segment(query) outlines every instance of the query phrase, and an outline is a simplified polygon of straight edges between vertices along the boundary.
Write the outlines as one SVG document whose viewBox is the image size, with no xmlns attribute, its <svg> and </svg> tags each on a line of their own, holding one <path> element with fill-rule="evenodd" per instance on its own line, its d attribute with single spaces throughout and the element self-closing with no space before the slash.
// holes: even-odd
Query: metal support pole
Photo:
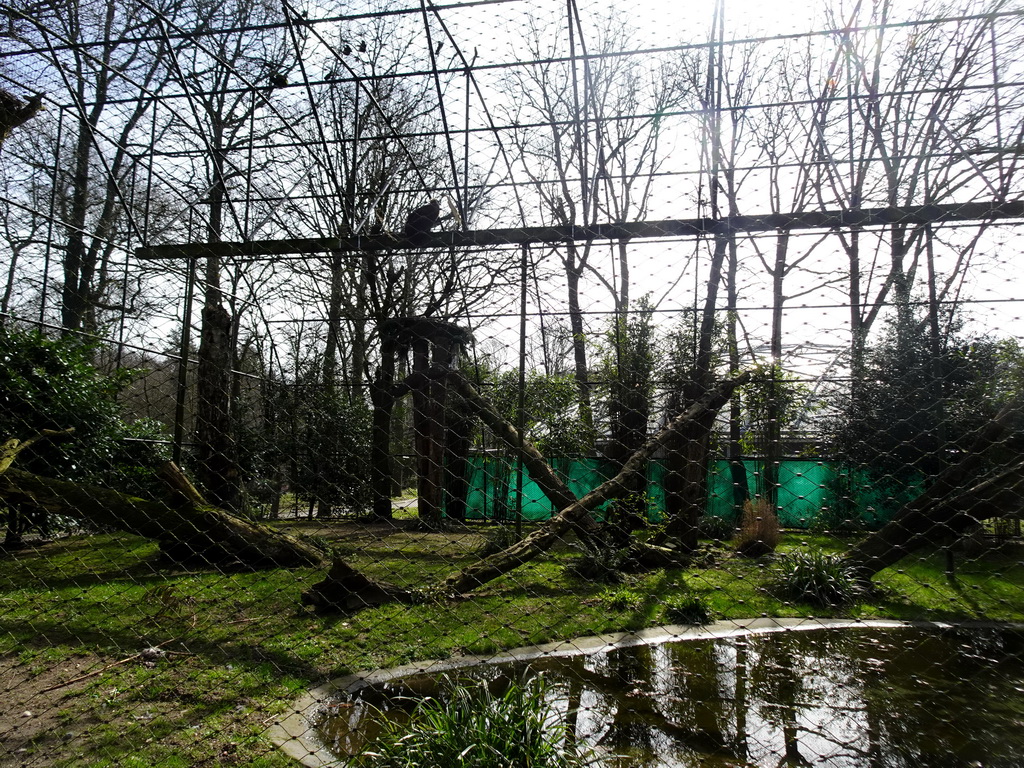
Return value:
<svg viewBox="0 0 1024 768">
<path fill-rule="evenodd" d="M 519 379 L 517 413 L 517 428 L 519 441 L 520 455 L 522 454 L 525 426 L 526 344 L 527 293 L 528 277 L 528 260 L 529 244 L 523 244 L 521 252 L 520 338 L 519 361 Z M 522 536 L 523 522 L 523 503 L 524 467 L 521 458 L 517 460 L 517 484 L 515 514 L 515 529 L 518 536 Z"/>
</svg>

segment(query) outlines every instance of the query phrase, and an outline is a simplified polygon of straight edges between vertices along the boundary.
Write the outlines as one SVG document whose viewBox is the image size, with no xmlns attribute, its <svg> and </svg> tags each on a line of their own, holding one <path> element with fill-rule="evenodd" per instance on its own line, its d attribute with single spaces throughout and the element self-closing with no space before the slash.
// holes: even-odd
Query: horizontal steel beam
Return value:
<svg viewBox="0 0 1024 768">
<path fill-rule="evenodd" d="M 632 240 L 704 236 L 727 232 L 758 232 L 782 230 L 868 228 L 895 224 L 918 225 L 946 222 L 1024 219 L 1024 201 L 999 203 L 985 202 L 830 211 L 709 218 L 679 219 L 584 226 L 531 227 L 469 231 L 440 231 L 412 239 L 399 234 L 387 234 L 318 238 L 296 238 L 242 242 L 172 244 L 138 247 L 135 255 L 141 259 L 172 259 L 210 256 L 260 258 L 306 254 L 351 253 L 434 248 L 502 246 L 529 244 L 545 245 L 598 240 Z"/>
</svg>

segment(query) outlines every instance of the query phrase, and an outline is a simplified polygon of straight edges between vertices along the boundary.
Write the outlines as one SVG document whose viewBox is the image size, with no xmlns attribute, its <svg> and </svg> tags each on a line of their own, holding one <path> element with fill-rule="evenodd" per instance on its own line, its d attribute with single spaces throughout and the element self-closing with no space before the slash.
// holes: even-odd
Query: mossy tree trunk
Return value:
<svg viewBox="0 0 1024 768">
<path fill-rule="evenodd" d="M 910 553 L 927 545 L 945 543 L 977 525 L 979 520 L 1019 512 L 1024 483 L 1024 463 L 1013 465 L 977 483 L 977 478 L 990 460 L 989 449 L 998 444 L 1008 432 L 1010 423 L 1018 414 L 1014 408 L 1007 407 L 979 430 L 960 460 L 942 471 L 921 495 L 901 508 L 891 521 L 851 550 L 844 559 L 859 580 L 866 583 L 881 570 L 894 564 Z"/>
<path fill-rule="evenodd" d="M 0 503 L 18 507 L 33 507 L 98 526 L 107 526 L 157 540 L 166 554 L 180 561 L 198 561 L 246 568 L 320 566 L 326 564 L 326 556 L 322 551 L 297 538 L 270 527 L 251 522 L 207 503 L 171 462 L 161 472 L 176 497 L 168 503 L 133 497 L 107 488 L 40 476 L 10 467 L 15 455 L 34 440 L 23 443 L 12 439 L 0 447 Z"/>
<path fill-rule="evenodd" d="M 213 506 L 187 503 L 172 505 L 130 496 L 106 488 L 43 477 L 12 468 L 0 477 L 0 499 L 5 503 L 30 504 L 95 525 L 113 527 L 160 541 L 163 551 L 178 561 L 198 560 L 204 562 L 250 568 L 316 566 L 327 563 L 324 553 L 299 539 L 270 527 L 254 523 Z"/>
</svg>

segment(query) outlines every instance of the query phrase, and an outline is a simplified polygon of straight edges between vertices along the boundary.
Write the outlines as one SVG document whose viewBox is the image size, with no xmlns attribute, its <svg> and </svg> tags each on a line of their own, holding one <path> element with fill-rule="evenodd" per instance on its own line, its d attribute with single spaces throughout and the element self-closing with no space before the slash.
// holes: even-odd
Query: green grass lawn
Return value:
<svg viewBox="0 0 1024 768">
<path fill-rule="evenodd" d="M 293 765 L 261 736 L 304 688 L 343 673 L 462 653 L 480 653 L 585 635 L 665 624 L 666 603 L 681 595 L 700 595 L 715 618 L 836 616 L 938 620 L 987 619 L 1024 622 L 1024 571 L 1020 549 L 1005 548 L 972 557 L 958 555 L 955 579 L 947 578 L 943 551 L 911 557 L 875 578 L 878 590 L 865 601 L 829 609 L 780 600 L 773 587 L 777 561 L 740 559 L 724 547 L 710 548 L 705 567 L 630 575 L 619 585 L 586 583 L 567 574 L 564 566 L 575 554 L 568 548 L 526 565 L 464 599 L 378 607 L 348 616 L 319 616 L 300 606 L 300 593 L 324 575 L 316 569 L 225 574 L 215 570 L 167 571 L 159 565 L 157 545 L 133 536 L 114 534 L 62 540 L 0 559 L 0 659 L 8 681 L 0 693 L 34 685 L 41 689 L 25 707 L 52 724 L 28 742 L 11 735 L 21 713 L 9 713 L 0 724 L 0 766 L 15 747 L 28 765 L 95 766 Z M 289 524 L 290 529 L 331 539 L 348 562 L 368 574 L 407 586 L 421 587 L 477 558 L 483 528 L 448 535 L 400 531 L 382 537 L 320 522 Z M 807 549 L 841 552 L 854 540 L 791 532 L 784 535 L 780 552 Z M 134 654 L 155 645 L 167 654 L 148 664 Z M 84 678 L 71 685 L 43 690 L 75 677 Z"/>
</svg>

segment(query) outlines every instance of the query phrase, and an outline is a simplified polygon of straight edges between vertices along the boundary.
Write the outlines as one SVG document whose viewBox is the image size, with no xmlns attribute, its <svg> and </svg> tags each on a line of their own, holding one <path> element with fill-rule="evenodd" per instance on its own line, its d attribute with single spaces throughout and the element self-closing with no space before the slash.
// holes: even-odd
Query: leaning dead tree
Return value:
<svg viewBox="0 0 1024 768">
<path fill-rule="evenodd" d="M 977 527 L 981 520 L 1020 512 L 1020 501 L 1024 494 L 1024 462 L 1016 463 L 995 472 L 985 479 L 976 481 L 991 460 L 991 449 L 1009 434 L 1011 422 L 1020 414 L 1015 408 L 1007 407 L 979 430 L 960 460 L 942 471 L 921 495 L 904 505 L 888 523 L 855 547 L 843 559 L 857 579 L 865 584 L 880 571 L 895 564 L 908 555 L 926 546 L 946 544 Z"/>
<path fill-rule="evenodd" d="M 173 462 L 168 462 L 158 471 L 172 497 L 166 502 L 138 498 L 97 486 L 40 476 L 11 467 L 18 454 L 40 439 L 59 435 L 51 433 L 23 441 L 12 439 L 0 445 L 0 502 L 13 507 L 38 508 L 97 526 L 104 526 L 126 531 L 159 541 L 163 552 L 168 558 L 178 562 L 196 561 L 249 568 L 316 566 L 326 565 L 325 553 L 302 540 L 270 527 L 251 522 L 222 509 L 209 505 Z"/>
<path fill-rule="evenodd" d="M 436 371 L 432 374 L 447 379 L 452 387 L 524 463 L 528 470 L 559 510 L 553 517 L 528 536 L 509 547 L 447 577 L 436 589 L 444 596 L 469 592 L 529 562 L 575 530 L 587 530 L 592 526 L 591 513 L 602 504 L 627 492 L 630 480 L 643 468 L 649 459 L 688 424 L 716 413 L 730 398 L 734 390 L 750 377 L 746 373 L 719 383 L 681 413 L 628 459 L 617 474 L 578 500 L 557 477 L 538 450 L 499 415 L 495 409 L 456 371 Z M 369 579 L 340 559 L 336 559 L 327 577 L 303 594 L 303 602 L 320 608 L 350 610 L 391 602 L 410 602 L 416 599 L 416 593 L 398 586 Z"/>
</svg>

